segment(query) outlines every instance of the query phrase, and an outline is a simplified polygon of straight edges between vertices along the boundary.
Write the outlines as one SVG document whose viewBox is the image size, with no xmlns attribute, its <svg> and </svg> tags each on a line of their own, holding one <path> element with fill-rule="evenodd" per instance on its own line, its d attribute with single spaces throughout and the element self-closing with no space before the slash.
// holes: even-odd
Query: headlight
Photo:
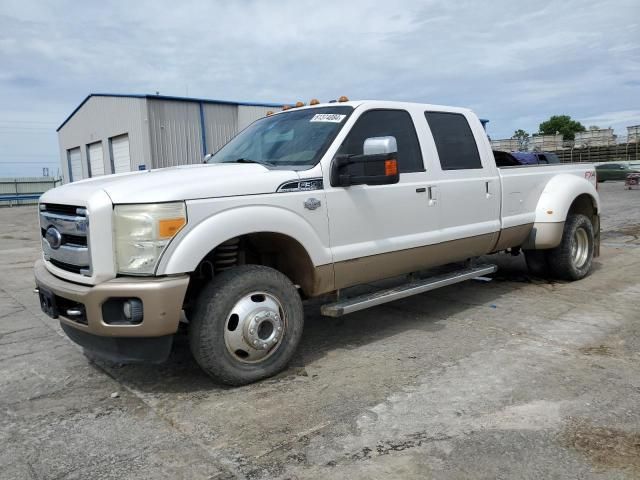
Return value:
<svg viewBox="0 0 640 480">
<path fill-rule="evenodd" d="M 118 273 L 144 275 L 153 274 L 158 261 L 162 253 L 170 241 L 187 222 L 185 202 L 177 202 L 175 203 L 124 205 L 115 205 L 114 210 L 115 244 Z"/>
</svg>

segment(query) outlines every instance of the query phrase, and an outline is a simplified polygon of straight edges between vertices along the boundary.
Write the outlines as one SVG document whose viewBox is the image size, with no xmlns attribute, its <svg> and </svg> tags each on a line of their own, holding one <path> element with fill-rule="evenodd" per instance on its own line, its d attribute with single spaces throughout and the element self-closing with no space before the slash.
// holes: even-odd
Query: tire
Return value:
<svg viewBox="0 0 640 480">
<path fill-rule="evenodd" d="M 573 281 L 582 279 L 590 272 L 592 264 L 595 243 L 594 240 L 594 231 L 592 223 L 589 218 L 581 214 L 572 214 L 567 217 L 564 228 L 562 239 L 560 245 L 553 249 L 549 250 L 548 257 L 549 267 L 553 276 L 559 279 Z"/>
<path fill-rule="evenodd" d="M 548 260 L 548 250 L 527 250 L 525 253 L 525 259 L 529 271 L 532 276 L 546 279 L 550 277 L 550 272 Z"/>
<path fill-rule="evenodd" d="M 284 369 L 296 350 L 303 332 L 304 316 L 301 298 L 295 287 L 287 277 L 278 271 L 268 267 L 253 265 L 245 265 L 230 269 L 217 276 L 203 288 L 193 310 L 189 327 L 189 340 L 191 351 L 196 361 L 203 370 L 218 382 L 234 386 L 247 384 L 274 375 Z"/>
</svg>

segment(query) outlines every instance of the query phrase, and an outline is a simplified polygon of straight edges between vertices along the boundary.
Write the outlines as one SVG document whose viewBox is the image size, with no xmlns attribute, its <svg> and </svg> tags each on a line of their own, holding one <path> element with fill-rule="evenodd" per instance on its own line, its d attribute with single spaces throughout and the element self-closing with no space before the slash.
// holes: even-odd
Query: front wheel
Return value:
<svg viewBox="0 0 640 480">
<path fill-rule="evenodd" d="M 295 287 L 285 275 L 271 268 L 254 265 L 234 267 L 215 277 L 201 292 L 195 306 L 189 328 L 189 341 L 193 356 L 202 369 L 217 381 L 231 385 L 243 385 L 271 376 L 284 369 L 294 353 L 302 335 L 304 316 L 301 298 Z"/>
<path fill-rule="evenodd" d="M 572 214 L 567 217 L 561 242 L 559 246 L 548 251 L 548 263 L 554 277 L 565 280 L 578 280 L 583 278 L 588 274 L 591 269 L 594 251 L 594 231 L 592 223 L 590 219 L 584 215 L 580 214 Z"/>
</svg>

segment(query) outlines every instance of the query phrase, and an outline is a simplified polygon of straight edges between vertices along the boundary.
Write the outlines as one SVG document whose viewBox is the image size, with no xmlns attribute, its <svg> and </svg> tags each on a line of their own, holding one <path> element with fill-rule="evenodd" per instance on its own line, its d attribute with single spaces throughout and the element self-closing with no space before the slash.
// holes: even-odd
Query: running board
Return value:
<svg viewBox="0 0 640 480">
<path fill-rule="evenodd" d="M 411 296 L 468 280 L 485 275 L 493 273 L 497 271 L 497 266 L 492 264 L 487 264 L 471 268 L 467 268 L 444 274 L 420 280 L 409 282 L 396 287 L 367 294 L 339 301 L 321 306 L 321 314 L 325 316 L 336 317 Z"/>
</svg>

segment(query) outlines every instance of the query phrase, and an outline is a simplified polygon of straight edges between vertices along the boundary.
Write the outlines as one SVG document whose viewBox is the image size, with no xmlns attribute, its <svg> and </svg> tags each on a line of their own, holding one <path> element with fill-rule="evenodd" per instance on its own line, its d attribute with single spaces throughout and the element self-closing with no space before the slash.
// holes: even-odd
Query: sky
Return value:
<svg viewBox="0 0 640 480">
<path fill-rule="evenodd" d="M 377 2 L 360 0 L 196 1 L 55 1 L 1 0 L 0 5 L 0 177 L 42 175 L 42 167 L 48 167 L 53 175 L 60 168 L 56 128 L 89 93 L 145 93 L 260 102 L 292 102 L 317 98 L 324 101 L 346 95 L 351 99 L 399 100 L 469 107 L 488 120 L 488 132 L 492 138 L 509 138 L 517 128 L 536 133 L 539 124 L 554 114 L 567 114 L 589 126 L 612 127 L 623 136 L 627 126 L 640 124 L 640 1 L 504 1 L 400 0 Z"/>
</svg>

